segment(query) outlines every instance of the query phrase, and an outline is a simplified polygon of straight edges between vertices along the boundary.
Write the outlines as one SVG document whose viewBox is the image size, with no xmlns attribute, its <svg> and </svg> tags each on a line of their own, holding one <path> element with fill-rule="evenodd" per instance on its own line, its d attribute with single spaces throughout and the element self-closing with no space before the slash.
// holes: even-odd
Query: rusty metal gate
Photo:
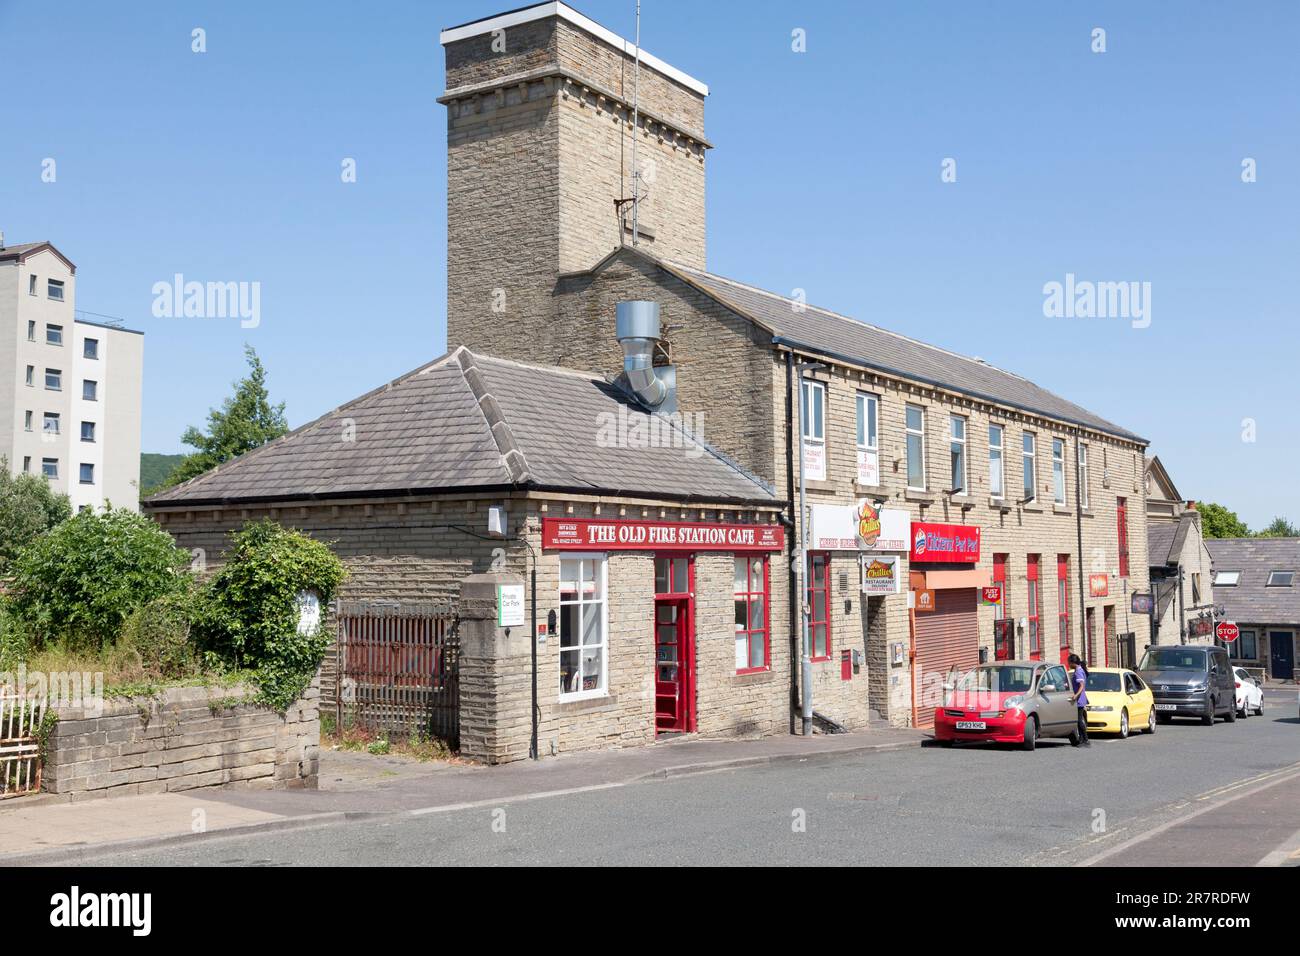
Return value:
<svg viewBox="0 0 1300 956">
<path fill-rule="evenodd" d="M 421 734 L 446 741 L 455 750 L 459 745 L 459 641 L 455 611 L 448 605 L 400 603 L 364 603 L 342 602 L 337 606 L 337 648 L 335 700 L 337 725 L 404 735 Z"/>
<path fill-rule="evenodd" d="M 47 702 L 43 697 L 11 695 L 0 690 L 0 798 L 38 792 L 41 786 L 42 762 L 39 736 Z"/>
</svg>

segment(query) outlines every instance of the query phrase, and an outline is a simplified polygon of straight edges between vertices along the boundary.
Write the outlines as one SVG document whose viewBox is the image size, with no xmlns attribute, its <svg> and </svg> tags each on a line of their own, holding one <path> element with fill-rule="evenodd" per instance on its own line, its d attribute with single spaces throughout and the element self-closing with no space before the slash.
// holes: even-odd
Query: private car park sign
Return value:
<svg viewBox="0 0 1300 956">
<path fill-rule="evenodd" d="M 1240 634 L 1240 629 L 1234 622 L 1223 621 L 1218 623 L 1215 629 L 1215 636 L 1220 640 L 1226 643 L 1230 643 L 1236 640 Z"/>
</svg>

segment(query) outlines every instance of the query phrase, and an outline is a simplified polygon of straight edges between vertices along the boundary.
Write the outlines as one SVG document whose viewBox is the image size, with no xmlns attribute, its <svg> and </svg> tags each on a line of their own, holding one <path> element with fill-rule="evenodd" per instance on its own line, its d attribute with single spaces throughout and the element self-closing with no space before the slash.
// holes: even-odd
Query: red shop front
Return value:
<svg viewBox="0 0 1300 956">
<path fill-rule="evenodd" d="M 586 518 L 546 518 L 543 522 L 543 550 L 595 556 L 600 560 L 609 552 L 644 552 L 654 560 L 654 618 L 646 623 L 653 652 L 656 733 L 687 733 L 696 731 L 696 641 L 696 561 L 699 554 L 725 552 L 733 555 L 734 578 L 735 642 L 746 647 L 743 669 L 738 654 L 737 673 L 766 667 L 770 636 L 770 554 L 785 547 L 784 529 L 778 525 L 679 522 Z M 561 668 L 567 655 L 581 660 L 587 629 L 566 623 L 562 616 L 560 631 Z M 752 635 L 762 635 L 761 654 L 750 650 Z"/>
</svg>

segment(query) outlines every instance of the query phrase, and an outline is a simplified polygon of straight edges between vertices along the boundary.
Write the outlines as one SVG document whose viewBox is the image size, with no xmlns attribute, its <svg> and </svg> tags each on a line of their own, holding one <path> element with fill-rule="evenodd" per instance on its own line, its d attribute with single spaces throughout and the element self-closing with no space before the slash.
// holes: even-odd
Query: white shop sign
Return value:
<svg viewBox="0 0 1300 956">
<path fill-rule="evenodd" d="M 866 595 L 889 595 L 901 593 L 901 558 L 896 555 L 864 554 L 860 556 L 861 580 L 861 592 Z"/>
<path fill-rule="evenodd" d="M 810 481 L 824 481 L 826 477 L 826 455 L 824 443 L 804 440 L 803 444 L 804 470 L 804 479 Z"/>
<path fill-rule="evenodd" d="M 859 484 L 872 486 L 879 485 L 878 454 L 877 450 L 859 449 L 857 453 L 857 480 Z"/>
<path fill-rule="evenodd" d="M 906 510 L 885 508 L 877 509 L 869 499 L 861 499 L 857 505 L 811 505 L 810 548 L 814 550 L 831 550 L 881 552 L 905 551 L 909 549 L 910 515 Z M 864 516 L 869 521 L 872 511 L 877 515 L 879 527 L 874 542 L 865 542 L 859 534 Z M 876 533 L 874 523 L 870 523 L 871 533 Z"/>
<path fill-rule="evenodd" d="M 525 615 L 525 587 L 521 585 L 498 585 L 497 591 L 498 605 L 498 618 L 497 623 L 499 627 L 518 627 L 524 625 Z"/>
</svg>

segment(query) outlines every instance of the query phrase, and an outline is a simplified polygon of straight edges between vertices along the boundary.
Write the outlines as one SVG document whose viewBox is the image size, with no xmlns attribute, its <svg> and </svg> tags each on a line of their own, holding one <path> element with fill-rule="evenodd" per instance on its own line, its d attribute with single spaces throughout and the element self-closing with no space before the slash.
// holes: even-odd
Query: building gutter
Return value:
<svg viewBox="0 0 1300 956">
<path fill-rule="evenodd" d="M 1093 649 L 1089 646 L 1089 635 L 1086 628 L 1086 604 L 1083 543 L 1082 532 L 1082 502 L 1080 482 L 1082 475 L 1080 466 L 1081 434 L 1076 434 L 1075 454 L 1076 472 L 1075 485 L 1076 509 L 1076 531 L 1078 562 L 1077 575 L 1078 580 L 1080 624 L 1079 632 L 1084 652 L 1081 656 L 1086 660 Z"/>
</svg>

